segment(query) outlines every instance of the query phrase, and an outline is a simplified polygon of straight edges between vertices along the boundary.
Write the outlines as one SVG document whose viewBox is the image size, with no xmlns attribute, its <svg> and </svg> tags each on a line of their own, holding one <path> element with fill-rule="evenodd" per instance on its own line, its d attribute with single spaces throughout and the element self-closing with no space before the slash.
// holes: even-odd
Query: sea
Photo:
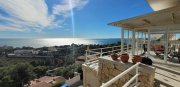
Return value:
<svg viewBox="0 0 180 87">
<path fill-rule="evenodd" d="M 1 38 L 0 41 L 0 46 L 7 46 L 20 47 L 27 46 L 37 48 L 42 47 L 59 46 L 66 45 L 70 45 L 74 43 L 75 44 L 82 44 L 86 45 L 93 44 L 101 44 L 99 45 L 108 44 L 117 43 L 117 42 L 122 40 L 119 38 L 114 38 L 98 39 L 89 39 L 73 38 L 47 38 L 35 39 L 25 38 L 27 39 L 22 38 L 24 39 L 20 38 Z M 126 38 L 125 41 L 126 42 L 127 42 Z"/>
</svg>

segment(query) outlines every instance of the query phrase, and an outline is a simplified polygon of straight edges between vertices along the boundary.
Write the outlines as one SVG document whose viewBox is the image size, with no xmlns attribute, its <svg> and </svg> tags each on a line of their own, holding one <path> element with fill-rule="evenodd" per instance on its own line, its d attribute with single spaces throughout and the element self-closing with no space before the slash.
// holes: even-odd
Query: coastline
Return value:
<svg viewBox="0 0 180 87">
<path fill-rule="evenodd" d="M 36 39 L 22 38 L 24 39 L 20 38 L 7 38 L 9 39 L 4 38 L 0 38 L 0 47 L 6 46 L 19 47 L 31 47 L 35 48 L 46 47 L 58 46 L 69 45 L 73 44 L 82 45 L 80 44 L 87 45 L 95 45 L 100 44 L 98 45 L 111 44 L 116 43 L 121 40 L 119 39 L 121 38 L 112 38 L 96 39 L 87 39 L 73 38 L 75 39 L 71 38 L 48 38 Z"/>
</svg>

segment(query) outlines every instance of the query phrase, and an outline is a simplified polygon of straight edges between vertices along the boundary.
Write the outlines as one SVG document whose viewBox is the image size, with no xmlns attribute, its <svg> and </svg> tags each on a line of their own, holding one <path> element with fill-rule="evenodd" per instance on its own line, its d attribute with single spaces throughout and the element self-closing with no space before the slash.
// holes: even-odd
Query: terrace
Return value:
<svg viewBox="0 0 180 87">
<path fill-rule="evenodd" d="M 169 50 L 172 46 L 176 46 L 175 47 L 174 51 L 177 51 L 179 47 L 180 41 L 176 39 L 176 34 L 180 34 L 180 6 L 175 6 L 177 7 L 173 7 L 158 11 L 148 14 L 140 16 L 119 21 L 110 23 L 108 24 L 110 25 L 122 28 L 121 29 L 121 46 L 103 48 L 87 50 L 86 53 L 86 61 L 83 65 L 84 81 L 84 87 L 100 87 L 98 86 L 105 87 L 132 87 L 136 86 L 143 87 L 159 87 L 163 86 L 170 87 L 179 87 L 180 81 L 180 69 L 179 71 L 180 64 L 169 61 Z M 133 55 L 139 55 L 143 53 L 143 43 L 147 44 L 147 51 L 144 55 L 151 59 L 153 62 L 153 66 L 145 65 L 141 63 L 132 64 L 131 60 Z M 128 63 L 124 63 L 120 60 L 112 60 L 111 56 L 108 56 L 112 53 L 116 53 L 118 54 L 129 53 L 129 58 Z M 151 47 L 158 44 L 163 45 L 164 49 L 160 56 L 155 55 L 155 50 Z M 155 34 L 161 34 L 159 40 L 153 40 L 151 36 Z M 124 39 L 125 37 L 124 32 L 127 31 L 127 37 L 128 41 L 126 45 L 124 43 Z M 178 60 L 179 53 L 173 60 Z"/>
</svg>

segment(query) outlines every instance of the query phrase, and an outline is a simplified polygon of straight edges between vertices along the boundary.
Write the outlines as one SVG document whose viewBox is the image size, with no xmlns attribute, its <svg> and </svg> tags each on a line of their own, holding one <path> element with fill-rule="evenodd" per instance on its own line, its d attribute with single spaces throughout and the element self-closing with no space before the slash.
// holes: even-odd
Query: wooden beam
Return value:
<svg viewBox="0 0 180 87">
<path fill-rule="evenodd" d="M 146 23 L 151 25 L 151 22 L 146 19 L 141 20 L 144 21 Z"/>
<path fill-rule="evenodd" d="M 133 29 L 135 28 L 131 25 L 127 24 L 120 24 L 120 28 L 121 27 L 124 29 Z"/>
<path fill-rule="evenodd" d="M 167 31 L 165 29 L 164 31 L 162 30 L 160 31 L 152 31 L 149 33 L 154 34 L 163 34 Z M 180 30 L 174 30 L 172 31 L 173 30 L 169 31 L 169 33 L 176 34 L 180 34 Z"/>
<path fill-rule="evenodd" d="M 167 29 L 168 26 L 168 29 L 180 29 L 180 23 L 176 24 L 178 23 L 174 24 L 165 24 L 153 26 L 144 27 L 134 28 L 136 30 L 144 30 L 151 29 L 155 30 L 160 29 Z"/>
<path fill-rule="evenodd" d="M 152 25 L 150 21 L 146 19 L 143 19 L 142 21 L 150 25 Z"/>
<path fill-rule="evenodd" d="M 141 30 L 135 30 L 138 32 L 148 32 L 148 30 L 143 29 Z"/>
</svg>

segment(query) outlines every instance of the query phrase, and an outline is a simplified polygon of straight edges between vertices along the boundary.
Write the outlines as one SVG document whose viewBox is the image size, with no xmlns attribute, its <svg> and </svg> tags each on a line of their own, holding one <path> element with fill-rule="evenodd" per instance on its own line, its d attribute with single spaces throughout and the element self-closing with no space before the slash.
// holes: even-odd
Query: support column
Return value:
<svg viewBox="0 0 180 87">
<path fill-rule="evenodd" d="M 121 54 L 124 53 L 124 29 L 121 29 Z"/>
<path fill-rule="evenodd" d="M 166 29 L 165 37 L 165 41 L 164 45 L 165 49 L 164 62 L 167 63 L 168 50 L 168 44 L 169 42 L 168 37 L 168 33 Z"/>
<path fill-rule="evenodd" d="M 141 34 L 141 53 L 142 55 L 143 47 L 143 31 Z"/>
<path fill-rule="evenodd" d="M 150 56 L 150 37 L 151 39 L 150 34 L 150 29 L 148 29 L 148 41 L 147 54 L 149 58 Z"/>
<path fill-rule="evenodd" d="M 138 56 L 139 46 L 139 32 L 137 32 L 137 43 L 136 50 Z"/>
<path fill-rule="evenodd" d="M 144 33 L 145 37 L 144 35 L 144 40 L 146 43 L 146 33 Z"/>
<path fill-rule="evenodd" d="M 127 46 L 127 53 L 129 50 L 129 41 L 130 43 L 129 38 L 129 29 L 128 31 L 128 35 Z"/>
<path fill-rule="evenodd" d="M 132 55 L 135 55 L 135 30 L 133 30 L 132 33 Z"/>
</svg>

